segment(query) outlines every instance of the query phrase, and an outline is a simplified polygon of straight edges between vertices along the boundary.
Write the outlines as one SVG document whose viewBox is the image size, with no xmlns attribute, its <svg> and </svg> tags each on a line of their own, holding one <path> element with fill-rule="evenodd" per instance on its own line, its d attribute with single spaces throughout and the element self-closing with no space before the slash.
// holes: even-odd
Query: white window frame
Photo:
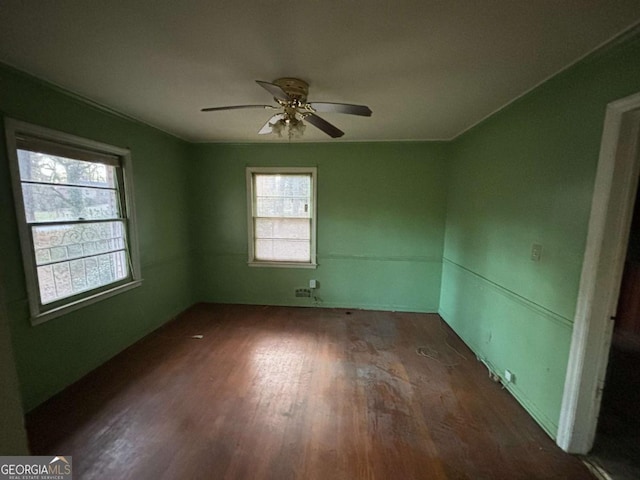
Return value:
<svg viewBox="0 0 640 480">
<path fill-rule="evenodd" d="M 31 316 L 31 325 L 36 325 L 136 287 L 142 283 L 135 216 L 131 155 L 129 150 L 102 143 L 5 117 L 5 131 L 15 205 Z M 123 219 L 126 227 L 127 249 L 130 265 L 130 274 L 126 279 L 71 296 L 45 305 L 41 303 L 34 250 L 23 198 L 18 156 L 18 139 L 22 136 L 51 143 L 63 150 L 70 152 L 76 150 L 80 155 L 88 153 L 97 157 L 103 156 L 118 157 L 123 179 L 119 183 L 119 188 L 123 188 Z"/>
<path fill-rule="evenodd" d="M 254 267 L 274 267 L 297 268 L 316 268 L 316 237 L 317 215 L 317 167 L 246 167 L 247 203 L 248 239 L 248 265 Z M 274 261 L 269 261 L 257 260 L 255 257 L 255 245 L 254 222 L 255 202 L 253 174 L 270 174 L 274 175 L 301 174 L 307 174 L 311 176 L 311 211 L 310 262 Z"/>
</svg>

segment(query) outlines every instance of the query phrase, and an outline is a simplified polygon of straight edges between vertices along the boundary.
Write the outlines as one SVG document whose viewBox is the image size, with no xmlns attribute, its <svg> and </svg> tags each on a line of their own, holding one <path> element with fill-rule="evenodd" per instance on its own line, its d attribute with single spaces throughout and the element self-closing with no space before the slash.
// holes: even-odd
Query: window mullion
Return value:
<svg viewBox="0 0 640 480">
<path fill-rule="evenodd" d="M 58 226 L 63 225 L 82 224 L 101 223 L 105 223 L 119 221 L 125 221 L 126 219 L 122 217 L 111 217 L 109 218 L 93 219 L 85 220 L 87 219 L 69 220 L 65 220 L 46 222 L 25 222 L 29 227 L 34 226 Z"/>
<path fill-rule="evenodd" d="M 21 182 L 22 184 L 47 186 L 55 186 L 76 187 L 94 189 L 98 190 L 117 191 L 117 188 L 111 187 L 107 187 L 96 185 L 92 185 L 77 183 L 70 183 L 38 181 L 30 180 L 26 180 L 22 179 Z"/>
</svg>

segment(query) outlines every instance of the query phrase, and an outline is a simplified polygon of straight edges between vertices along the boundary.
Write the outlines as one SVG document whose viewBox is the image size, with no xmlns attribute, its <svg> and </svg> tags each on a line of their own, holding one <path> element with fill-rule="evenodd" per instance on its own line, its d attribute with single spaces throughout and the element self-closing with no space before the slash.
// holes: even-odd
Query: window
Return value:
<svg viewBox="0 0 640 480">
<path fill-rule="evenodd" d="M 6 119 L 7 141 L 32 321 L 36 324 L 140 284 L 140 277 L 134 219 L 129 151 L 13 120 Z"/>
<path fill-rule="evenodd" d="M 269 168 L 247 167 L 249 253 L 249 266 L 316 267 L 316 236 L 315 232 L 316 210 L 316 168 Z"/>
</svg>

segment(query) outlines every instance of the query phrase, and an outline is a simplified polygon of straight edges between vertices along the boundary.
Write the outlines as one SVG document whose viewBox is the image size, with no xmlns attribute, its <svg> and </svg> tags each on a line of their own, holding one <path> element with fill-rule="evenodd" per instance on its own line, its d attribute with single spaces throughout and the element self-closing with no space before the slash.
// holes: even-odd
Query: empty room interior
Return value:
<svg viewBox="0 0 640 480">
<path fill-rule="evenodd" d="M 74 478 L 99 479 L 525 479 L 640 478 L 640 207 L 635 209 L 640 159 L 640 5 L 636 0 L 451 2 L 419 1 L 95 2 L 12 0 L 0 4 L 0 212 L 1 456 L 49 456 L 73 469 Z"/>
</svg>

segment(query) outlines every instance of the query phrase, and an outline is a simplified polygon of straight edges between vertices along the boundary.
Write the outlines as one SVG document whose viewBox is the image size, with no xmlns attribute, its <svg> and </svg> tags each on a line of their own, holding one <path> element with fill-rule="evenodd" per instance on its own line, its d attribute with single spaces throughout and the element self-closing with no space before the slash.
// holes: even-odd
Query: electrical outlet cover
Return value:
<svg viewBox="0 0 640 480">
<path fill-rule="evenodd" d="M 510 383 L 514 383 L 515 382 L 515 378 L 514 374 L 510 371 L 509 370 L 505 370 L 505 380 Z"/>
</svg>

